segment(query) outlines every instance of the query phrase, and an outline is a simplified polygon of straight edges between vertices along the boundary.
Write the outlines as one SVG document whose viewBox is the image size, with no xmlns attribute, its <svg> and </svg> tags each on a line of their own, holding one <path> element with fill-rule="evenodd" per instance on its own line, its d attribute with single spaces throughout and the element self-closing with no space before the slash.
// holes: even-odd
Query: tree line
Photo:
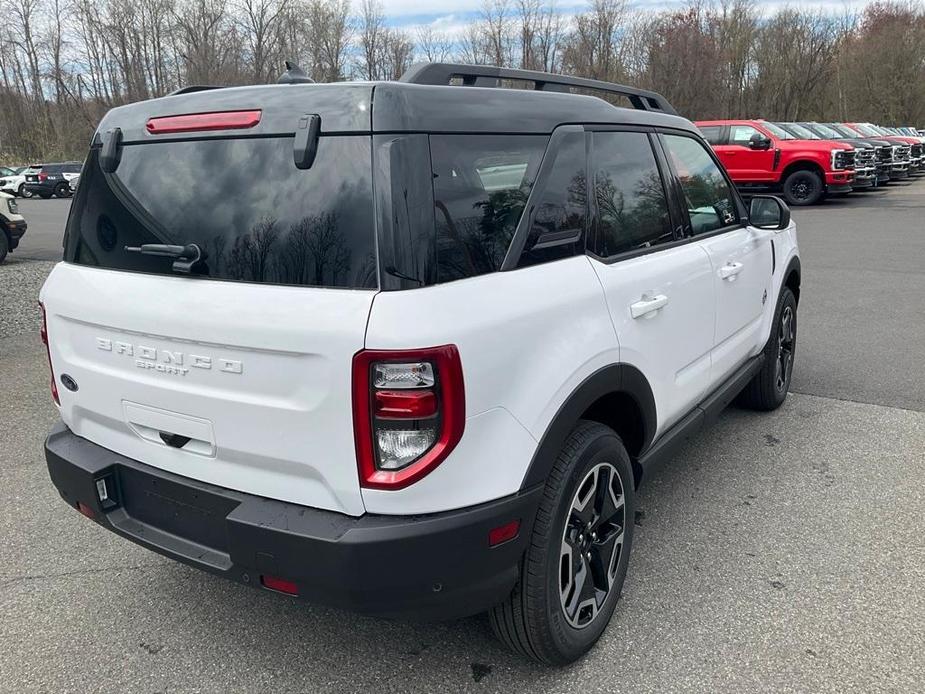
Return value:
<svg viewBox="0 0 925 694">
<path fill-rule="evenodd" d="M 894 0 L 872 3 L 859 13 L 834 13 L 792 6 L 767 14 L 755 0 L 691 0 L 683 9 L 656 11 L 635 10 L 628 0 L 593 0 L 584 12 L 569 17 L 556 10 L 555 0 L 486 0 L 476 18 L 457 33 L 439 32 L 432 24 L 408 30 L 390 26 L 378 0 L 363 0 L 353 7 L 348 0 L 6 0 L 0 6 L 0 159 L 9 163 L 81 157 L 100 117 L 111 107 L 166 94 L 182 86 L 198 84 L 229 85 L 268 83 L 276 80 L 286 59 L 296 62 L 317 81 L 397 79 L 414 61 L 455 61 L 558 72 L 629 84 L 659 91 L 687 118 L 763 117 L 772 119 L 867 120 L 887 124 L 925 126 L 925 8 L 921 2 Z"/>
</svg>

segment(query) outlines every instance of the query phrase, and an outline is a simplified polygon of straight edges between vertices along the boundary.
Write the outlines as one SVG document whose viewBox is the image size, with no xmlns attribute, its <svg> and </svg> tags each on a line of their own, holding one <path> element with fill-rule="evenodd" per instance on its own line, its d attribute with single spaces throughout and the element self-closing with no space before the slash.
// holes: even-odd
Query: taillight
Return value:
<svg viewBox="0 0 925 694">
<path fill-rule="evenodd" d="M 42 316 L 42 323 L 40 332 L 42 341 L 46 348 L 46 352 L 50 374 L 50 386 L 53 399 L 56 405 L 60 405 L 60 401 L 51 360 L 45 307 L 40 301 L 39 303 Z"/>
<path fill-rule="evenodd" d="M 149 133 L 155 135 L 202 131 L 228 130 L 235 129 L 248 129 L 256 126 L 261 120 L 262 110 L 244 110 L 167 116 L 150 118 L 146 124 L 146 128 Z"/>
<path fill-rule="evenodd" d="M 39 173 L 38 176 L 38 180 L 41 182 L 47 181 L 48 177 L 48 175 L 44 173 Z"/>
<path fill-rule="evenodd" d="M 383 489 L 402 489 L 428 474 L 445 459 L 462 438 L 465 422 L 465 397 L 461 362 L 457 348 L 453 344 L 429 349 L 385 351 L 361 351 L 355 355 L 353 363 L 353 402 L 356 449 L 361 485 L 366 488 Z"/>
</svg>

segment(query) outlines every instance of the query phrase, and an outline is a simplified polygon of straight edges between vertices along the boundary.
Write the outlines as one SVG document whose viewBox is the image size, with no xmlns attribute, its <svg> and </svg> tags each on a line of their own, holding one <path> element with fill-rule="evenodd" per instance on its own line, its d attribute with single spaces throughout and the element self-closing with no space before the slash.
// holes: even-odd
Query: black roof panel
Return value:
<svg viewBox="0 0 925 694">
<path fill-rule="evenodd" d="M 662 113 L 614 106 L 599 97 L 557 92 L 468 86 L 444 86 L 422 85 L 397 82 L 376 83 L 373 100 L 373 129 L 378 132 L 422 131 L 431 132 L 477 132 L 548 133 L 562 123 L 588 123 L 660 126 L 697 132 L 692 123 L 683 118 Z"/>
<path fill-rule="evenodd" d="M 247 136 L 294 134 L 302 114 L 320 114 L 322 133 L 374 132 L 458 132 L 549 133 L 559 125 L 569 123 L 615 124 L 668 127 L 697 132 L 692 123 L 684 118 L 655 111 L 616 107 L 598 97 L 557 92 L 465 86 L 439 86 L 392 82 L 271 85 L 208 89 L 143 101 L 113 109 L 103 118 L 97 130 L 100 134 L 115 127 L 122 129 L 122 143 L 163 141 L 178 138 L 167 135 L 152 136 L 145 129 L 146 122 L 152 117 L 233 110 L 262 109 L 260 124 L 246 131 Z M 193 134 L 195 138 L 245 135 L 245 131 L 214 131 Z"/>
</svg>

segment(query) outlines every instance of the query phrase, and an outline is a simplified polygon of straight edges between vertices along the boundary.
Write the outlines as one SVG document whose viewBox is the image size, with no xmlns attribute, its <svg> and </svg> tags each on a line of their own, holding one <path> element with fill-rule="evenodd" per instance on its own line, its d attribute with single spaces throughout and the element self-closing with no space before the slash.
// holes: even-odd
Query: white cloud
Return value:
<svg viewBox="0 0 925 694">
<path fill-rule="evenodd" d="M 455 16 L 458 22 L 465 22 L 468 15 L 478 12 L 485 0 L 434 0 L 424 3 L 419 0 L 382 0 L 385 15 L 393 23 L 401 26 L 427 24 L 436 19 Z M 758 0 L 757 7 L 768 15 L 785 6 L 820 9 L 840 14 L 846 11 L 858 11 L 875 0 Z M 644 9 L 659 10 L 684 7 L 686 0 L 630 0 L 629 5 L 634 9 Z M 554 3 L 564 13 L 573 14 L 589 4 L 589 0 L 559 0 Z"/>
</svg>

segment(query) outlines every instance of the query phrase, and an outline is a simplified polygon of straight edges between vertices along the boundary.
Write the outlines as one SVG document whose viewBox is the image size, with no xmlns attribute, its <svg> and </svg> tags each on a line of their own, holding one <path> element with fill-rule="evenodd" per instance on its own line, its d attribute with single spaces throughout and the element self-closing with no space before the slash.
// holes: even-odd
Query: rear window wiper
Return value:
<svg viewBox="0 0 925 694">
<path fill-rule="evenodd" d="M 174 258 L 174 262 L 172 266 L 173 271 L 187 274 L 191 273 L 196 265 L 206 259 L 207 255 L 196 243 L 184 245 L 162 244 L 144 244 L 137 247 L 127 246 L 123 247 L 126 252 L 136 252 L 145 255 L 149 255 Z"/>
</svg>

